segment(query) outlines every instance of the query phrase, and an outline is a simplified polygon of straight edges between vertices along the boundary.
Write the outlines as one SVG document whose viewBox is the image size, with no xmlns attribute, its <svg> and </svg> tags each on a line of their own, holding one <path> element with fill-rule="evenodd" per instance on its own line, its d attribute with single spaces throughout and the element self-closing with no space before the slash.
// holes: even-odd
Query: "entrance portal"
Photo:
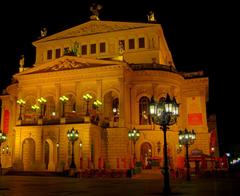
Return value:
<svg viewBox="0 0 240 196">
<path fill-rule="evenodd" d="M 46 140 L 45 143 L 45 160 L 44 158 L 45 162 L 44 160 L 45 164 L 45 169 L 48 170 L 49 158 L 49 144 Z"/>
<path fill-rule="evenodd" d="M 150 143 L 146 142 L 144 142 L 141 146 L 141 161 L 144 169 L 151 169 L 152 165 L 151 167 L 152 150 L 152 147 Z"/>
<path fill-rule="evenodd" d="M 28 138 L 23 141 L 22 152 L 23 168 L 25 171 L 28 170 L 32 170 L 34 169 L 35 157 L 35 143 L 33 139 L 32 138 Z"/>
</svg>

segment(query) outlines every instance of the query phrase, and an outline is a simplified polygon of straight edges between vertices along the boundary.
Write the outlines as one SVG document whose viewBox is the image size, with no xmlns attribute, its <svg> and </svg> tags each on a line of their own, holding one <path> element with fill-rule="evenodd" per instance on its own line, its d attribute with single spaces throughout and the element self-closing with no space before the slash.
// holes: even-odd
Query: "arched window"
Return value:
<svg viewBox="0 0 240 196">
<path fill-rule="evenodd" d="M 54 98 L 53 96 L 49 96 L 45 99 L 47 100 L 44 110 L 44 116 L 48 117 L 46 118 L 52 118 L 50 117 L 55 116 L 55 103 Z"/>
<path fill-rule="evenodd" d="M 65 112 L 67 113 L 71 113 L 76 111 L 76 101 L 74 96 L 70 94 L 67 94 L 69 95 L 65 95 L 70 99 L 65 103 Z"/>
<path fill-rule="evenodd" d="M 119 98 L 114 98 L 112 104 L 112 109 L 113 113 L 114 121 L 115 122 L 119 121 Z"/>
<path fill-rule="evenodd" d="M 25 102 L 26 100 L 26 103 L 23 109 L 24 109 L 23 112 L 24 115 L 33 115 L 34 113 L 34 112 L 31 107 L 32 105 L 36 104 L 36 98 L 32 96 L 28 96 L 30 97 L 26 97 Z"/>
<path fill-rule="evenodd" d="M 143 125 L 147 125 L 152 123 L 150 121 L 149 108 L 148 110 L 150 101 L 148 97 L 144 96 L 140 98 L 139 103 L 139 124 Z"/>
</svg>

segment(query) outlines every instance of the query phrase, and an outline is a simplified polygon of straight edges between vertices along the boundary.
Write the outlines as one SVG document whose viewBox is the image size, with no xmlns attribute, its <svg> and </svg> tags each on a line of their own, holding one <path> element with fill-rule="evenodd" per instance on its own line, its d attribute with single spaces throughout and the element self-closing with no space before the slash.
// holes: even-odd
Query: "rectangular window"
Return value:
<svg viewBox="0 0 240 196">
<path fill-rule="evenodd" d="M 91 44 L 90 46 L 90 50 L 91 54 L 96 54 L 96 44 Z"/>
<path fill-rule="evenodd" d="M 105 53 L 106 51 L 106 43 L 105 42 L 101 42 L 100 45 L 100 53 Z"/>
<path fill-rule="evenodd" d="M 135 40 L 133 39 L 129 39 L 129 49 L 135 49 Z"/>
<path fill-rule="evenodd" d="M 58 58 L 61 56 L 61 49 L 56 49 L 55 53 L 55 57 Z"/>
<path fill-rule="evenodd" d="M 81 49 L 82 51 L 82 55 L 87 55 L 87 45 L 82 45 Z"/>
<path fill-rule="evenodd" d="M 52 59 L 52 50 L 48 50 L 47 53 L 47 57 L 48 61 L 50 59 Z"/>
<path fill-rule="evenodd" d="M 140 37 L 142 38 L 139 38 L 139 48 L 145 48 L 145 41 L 144 37 Z"/>
</svg>

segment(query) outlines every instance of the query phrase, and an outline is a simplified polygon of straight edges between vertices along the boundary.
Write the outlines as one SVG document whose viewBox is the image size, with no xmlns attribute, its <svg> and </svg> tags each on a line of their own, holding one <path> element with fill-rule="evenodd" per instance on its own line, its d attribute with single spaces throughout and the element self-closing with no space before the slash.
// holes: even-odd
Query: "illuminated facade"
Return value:
<svg viewBox="0 0 240 196">
<path fill-rule="evenodd" d="M 186 128 L 195 130 L 197 139 L 188 151 L 199 149 L 205 154 L 209 154 L 210 136 L 208 130 L 206 116 L 206 102 L 208 98 L 208 78 L 203 76 L 199 73 L 179 73 L 176 69 L 163 32 L 161 25 L 154 22 L 144 23 L 118 22 L 93 20 L 50 36 L 44 36 L 32 44 L 36 47 L 36 63 L 30 68 L 25 68 L 22 62 L 18 72 L 13 76 L 14 82 L 7 87 L 7 93 L 0 96 L 2 103 L 1 129 L 7 134 L 8 140 L 3 144 L 3 148 L 8 147 L 8 153 L 2 154 L 2 165 L 6 168 L 11 167 L 21 170 L 42 170 L 55 171 L 68 168 L 71 160 L 72 147 L 67 138 L 67 131 L 74 127 L 79 131 L 79 138 L 74 144 L 75 161 L 77 169 L 105 167 L 114 168 L 129 168 L 133 147 L 128 138 L 128 131 L 134 127 L 140 131 L 140 135 L 135 147 L 137 160 L 145 164 L 145 160 L 149 158 L 159 159 L 162 165 L 163 149 L 163 133 L 159 126 L 154 125 L 151 120 L 148 109 L 151 96 L 153 95 L 158 99 L 168 94 L 175 97 L 180 106 L 180 115 L 176 124 L 170 127 L 167 133 L 168 149 L 171 167 L 175 167 L 175 160 L 178 155 L 178 130 Z M 82 97 L 87 94 L 91 95 L 90 100 Z M 102 105 L 92 104 L 98 100 Z M 179 153 L 184 155 L 184 151 Z"/>
</svg>

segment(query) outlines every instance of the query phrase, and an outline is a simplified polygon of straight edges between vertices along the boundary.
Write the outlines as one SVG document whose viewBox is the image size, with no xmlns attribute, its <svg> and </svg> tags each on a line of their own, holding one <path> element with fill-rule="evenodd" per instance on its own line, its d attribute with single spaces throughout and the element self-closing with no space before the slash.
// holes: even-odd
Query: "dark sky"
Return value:
<svg viewBox="0 0 240 196">
<path fill-rule="evenodd" d="M 26 66 L 30 66 L 34 63 L 35 51 L 30 42 L 37 40 L 40 35 L 40 31 L 42 27 L 47 27 L 48 31 L 48 35 L 61 31 L 88 21 L 91 14 L 89 8 L 94 1 L 104 6 L 100 12 L 100 19 L 105 20 L 139 22 L 147 22 L 147 14 L 150 10 L 154 10 L 157 22 L 162 24 L 164 33 L 176 66 L 179 71 L 192 71 L 203 70 L 208 73 L 210 80 L 210 92 L 208 108 L 210 112 L 217 112 L 219 120 L 219 128 L 226 136 L 227 130 L 235 127 L 229 127 L 228 122 L 233 119 L 227 114 L 231 111 L 229 110 L 225 100 L 229 99 L 229 90 L 236 88 L 231 85 L 233 81 L 232 74 L 234 74 L 232 70 L 225 70 L 223 66 L 226 66 L 229 62 L 225 60 L 230 58 L 228 48 L 228 42 L 233 40 L 230 33 L 231 29 L 226 30 L 225 26 L 230 27 L 229 21 L 225 15 L 229 16 L 227 4 L 220 5 L 218 1 L 209 3 L 209 1 L 164 1 L 160 0 L 118 1 L 109 1 L 73 0 L 63 1 L 57 0 L 25 1 L 24 0 L 15 2 L 9 1 L 0 6 L 0 22 L 1 26 L 0 35 L 1 42 L 0 53 L 0 91 L 10 83 L 12 75 L 18 71 L 18 64 L 20 55 L 24 53 Z M 231 18 L 232 23 L 235 21 Z M 229 137 L 224 140 L 228 141 Z"/>
</svg>

